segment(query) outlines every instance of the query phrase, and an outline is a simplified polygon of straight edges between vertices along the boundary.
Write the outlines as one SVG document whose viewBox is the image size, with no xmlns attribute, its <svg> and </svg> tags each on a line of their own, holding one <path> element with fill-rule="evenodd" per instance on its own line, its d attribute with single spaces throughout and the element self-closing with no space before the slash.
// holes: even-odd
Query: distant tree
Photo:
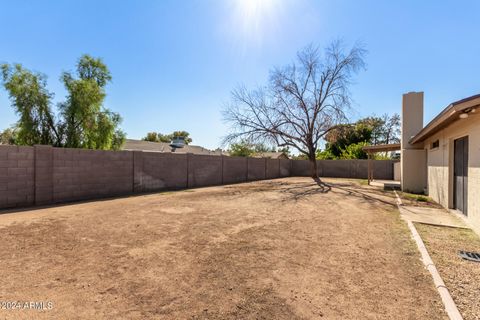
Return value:
<svg viewBox="0 0 480 320">
<path fill-rule="evenodd" d="M 401 123 L 401 119 L 399 115 L 400 114 L 394 114 L 391 116 L 387 115 L 389 114 L 384 114 L 382 118 L 384 123 L 382 135 L 383 139 L 382 143 L 387 144 L 400 143 L 400 139 L 401 129 L 400 130 Z"/>
<path fill-rule="evenodd" d="M 255 143 L 257 144 L 252 144 L 254 152 L 257 153 L 273 152 L 277 151 L 275 150 L 277 149 L 264 143 Z"/>
<path fill-rule="evenodd" d="M 186 143 L 187 145 L 192 142 L 192 138 L 190 137 L 190 133 L 186 131 L 174 131 L 171 135 L 172 138 L 179 137 L 183 137 L 185 141 L 185 145 Z"/>
<path fill-rule="evenodd" d="M 17 144 L 17 132 L 16 128 L 12 127 L 13 128 L 8 128 L 0 132 L 0 144 L 4 144 L 13 145 Z"/>
<path fill-rule="evenodd" d="M 237 156 L 246 157 L 253 156 L 256 154 L 260 154 L 268 152 L 276 152 L 275 148 L 269 146 L 263 143 L 251 143 L 246 140 L 242 140 L 236 143 L 232 143 L 230 146 L 229 153 L 232 156 Z"/>
<path fill-rule="evenodd" d="M 290 158 L 292 155 L 289 147 L 287 146 L 288 147 L 277 148 L 277 152 L 280 152 L 286 155 Z"/>
<path fill-rule="evenodd" d="M 369 158 L 363 149 L 361 149 L 369 144 L 366 142 L 359 142 L 357 143 L 351 144 L 345 147 L 340 157 L 342 159 L 365 159 Z"/>
<path fill-rule="evenodd" d="M 231 125 L 231 133 L 225 138 L 225 142 L 230 143 L 243 139 L 261 142 L 265 141 L 280 147 L 288 146 L 297 150 L 302 154 L 306 155 L 311 163 L 311 176 L 318 179 L 316 160 L 316 153 L 320 140 L 329 132 L 346 119 L 345 111 L 349 108 L 351 101 L 349 87 L 353 75 L 363 68 L 365 50 L 358 46 L 354 46 L 351 50 L 345 52 L 340 42 L 334 42 L 325 50 L 325 54 L 321 56 L 318 50 L 310 46 L 298 53 L 296 62 L 286 67 L 274 69 L 271 73 L 269 85 L 250 91 L 242 87 L 233 91 L 231 103 L 224 110 L 224 120 Z"/>
<path fill-rule="evenodd" d="M 244 140 L 241 141 L 237 143 L 233 143 L 230 145 L 230 149 L 228 151 L 230 155 L 230 156 L 245 157 L 249 157 L 253 155 L 254 155 L 255 151 L 253 145 L 248 143 Z"/>
<path fill-rule="evenodd" d="M 15 143 L 22 145 L 44 144 L 62 147 L 101 149 L 119 149 L 125 138 L 125 133 L 119 129 L 122 117 L 102 106 L 105 96 L 105 87 L 111 79 L 107 66 L 100 60 L 87 55 L 83 55 L 78 61 L 75 76 L 67 72 L 63 73 L 61 79 L 68 91 L 67 100 L 59 105 L 60 113 L 57 121 L 50 107 L 53 94 L 46 90 L 46 76 L 26 70 L 19 64 L 11 65 L 5 64 L 1 65 L 3 85 L 9 94 L 13 106 L 16 112 L 20 117 L 16 125 L 16 138 Z"/>
<path fill-rule="evenodd" d="M 141 140 L 153 142 L 158 142 L 158 136 L 156 132 L 148 132 L 147 135 Z"/>
<path fill-rule="evenodd" d="M 352 124 L 339 125 L 328 133 L 325 137 L 326 144 L 324 153 L 319 157 L 326 159 L 338 159 L 342 158 L 342 155 L 348 146 L 359 143 L 370 142 L 372 135 L 372 128 L 369 124 L 362 120 Z M 366 153 L 359 153 L 360 158 L 366 158 Z"/>
<path fill-rule="evenodd" d="M 185 141 L 187 145 L 192 142 L 192 138 L 190 138 L 190 134 L 186 131 L 174 131 L 173 133 L 169 134 L 163 134 L 159 132 L 148 132 L 147 135 L 141 139 L 145 141 L 156 142 L 160 142 L 169 143 L 176 137 L 184 137 Z"/>
<path fill-rule="evenodd" d="M 367 117 L 359 121 L 372 128 L 372 135 L 370 143 L 374 145 L 385 144 L 400 143 L 400 116 L 396 113 L 392 115 L 385 114 L 380 117 Z"/>
<path fill-rule="evenodd" d="M 366 159 L 367 155 L 362 149 L 362 147 L 370 144 L 372 145 L 398 143 L 400 131 L 400 118 L 397 113 L 391 116 L 386 114 L 381 117 L 374 116 L 361 119 L 352 124 L 339 125 L 325 136 L 326 145 L 324 150 L 317 153 L 317 159 Z M 387 158 L 386 154 L 381 158 Z"/>
</svg>

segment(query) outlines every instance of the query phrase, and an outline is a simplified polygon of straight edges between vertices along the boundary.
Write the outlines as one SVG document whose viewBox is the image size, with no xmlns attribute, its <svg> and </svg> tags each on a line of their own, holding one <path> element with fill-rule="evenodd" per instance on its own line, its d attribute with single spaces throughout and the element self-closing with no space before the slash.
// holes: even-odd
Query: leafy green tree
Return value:
<svg viewBox="0 0 480 320">
<path fill-rule="evenodd" d="M 333 154 L 330 149 L 325 149 L 327 150 L 317 150 L 316 157 L 317 160 L 329 160 L 338 159 L 338 157 Z"/>
<path fill-rule="evenodd" d="M 12 127 L 13 128 L 8 128 L 0 132 L 0 144 L 4 144 L 13 145 L 17 144 L 17 133 L 16 128 Z"/>
<path fill-rule="evenodd" d="M 4 87 L 8 91 L 12 104 L 20 118 L 16 125 L 16 138 L 15 143 L 23 145 L 43 144 L 64 147 L 99 149 L 119 149 L 125 139 L 125 133 L 118 128 L 121 122 L 120 115 L 109 110 L 102 105 L 106 95 L 105 87 L 111 80 L 111 76 L 107 67 L 101 60 L 84 54 L 77 63 L 76 74 L 65 72 L 61 78 L 68 92 L 67 100 L 59 105 L 60 112 L 58 122 L 50 109 L 52 95 L 46 88 L 46 79 L 44 75 L 32 72 L 17 64 L 12 66 L 5 64 L 1 66 L 3 83 Z"/>
<path fill-rule="evenodd" d="M 64 120 L 61 127 L 62 132 L 65 136 L 65 147 L 99 149 L 118 149 L 123 141 L 125 134 L 117 128 L 121 121 L 120 115 L 109 110 L 102 106 L 106 95 L 105 91 L 105 87 L 111 80 L 111 75 L 107 67 L 100 59 L 94 58 L 88 55 L 83 55 L 77 64 L 76 76 L 68 72 L 63 73 L 61 78 L 68 92 L 67 101 L 60 105 L 60 111 Z"/>
<path fill-rule="evenodd" d="M 256 154 L 260 154 L 268 152 L 276 152 L 276 149 L 267 145 L 263 143 L 251 143 L 246 140 L 242 140 L 237 143 L 231 143 L 229 151 L 230 155 L 235 156 L 248 157 L 253 156 Z M 285 149 L 288 150 L 288 148 Z"/>
<path fill-rule="evenodd" d="M 177 137 L 184 137 L 185 143 L 187 145 L 192 142 L 192 138 L 190 137 L 190 133 L 186 131 L 175 131 L 170 135 L 172 138 Z"/>
<path fill-rule="evenodd" d="M 361 142 L 352 144 L 346 146 L 344 150 L 342 152 L 341 159 L 366 159 L 369 157 L 368 156 L 364 150 L 363 152 L 363 147 L 368 145 L 368 143 L 366 142 Z"/>
<path fill-rule="evenodd" d="M 332 130 L 325 137 L 326 143 L 325 150 L 317 153 L 317 159 L 366 159 L 367 155 L 362 149 L 362 147 L 371 144 L 376 145 L 381 144 L 398 143 L 400 131 L 400 118 L 398 114 L 390 116 L 386 114 L 381 117 L 369 117 L 361 119 L 352 124 L 343 124 Z M 381 158 L 388 158 L 385 153 Z M 380 159 L 380 154 L 376 156 Z"/>
<path fill-rule="evenodd" d="M 326 147 L 325 149 L 327 152 L 323 154 L 323 157 L 329 159 L 327 158 L 337 159 L 341 158 L 345 150 L 348 146 L 364 142 L 370 142 L 372 135 L 372 127 L 367 123 L 361 120 L 354 124 L 348 124 L 339 126 L 333 130 L 328 133 L 325 138 L 326 142 Z"/>
<path fill-rule="evenodd" d="M 163 134 L 159 132 L 148 132 L 147 134 L 142 140 L 146 141 L 155 142 L 160 142 L 169 143 L 176 137 L 184 137 L 185 141 L 187 145 L 192 142 L 192 138 L 190 137 L 190 133 L 186 131 L 174 131 L 173 133 L 169 134 Z"/>
<path fill-rule="evenodd" d="M 3 84 L 8 93 L 15 112 L 20 118 L 17 123 L 16 138 L 15 142 L 20 145 L 49 144 L 58 144 L 59 134 L 55 128 L 55 122 L 50 107 L 51 99 L 54 95 L 46 90 L 46 80 L 45 76 L 39 73 L 34 73 L 24 68 L 19 64 L 12 65 L 4 64 L 1 67 Z"/>
<path fill-rule="evenodd" d="M 171 143 L 170 142 L 172 141 L 173 135 L 169 134 L 164 134 L 158 133 L 157 136 L 157 142 Z"/>
<path fill-rule="evenodd" d="M 378 117 L 374 116 L 365 118 L 358 121 L 368 126 L 372 129 L 372 134 L 371 138 L 370 143 L 374 145 L 383 144 L 400 143 L 400 117 L 398 114 L 394 114 L 391 116 L 387 114 L 382 115 L 384 116 Z"/>
<path fill-rule="evenodd" d="M 228 151 L 231 156 L 244 157 L 248 157 L 252 156 L 255 152 L 254 146 L 246 141 L 243 140 L 239 142 L 231 144 L 230 147 L 229 151 Z"/>
<path fill-rule="evenodd" d="M 142 139 L 142 140 L 152 142 L 159 142 L 158 140 L 158 136 L 156 132 L 148 132 L 146 136 L 143 138 Z"/>
</svg>

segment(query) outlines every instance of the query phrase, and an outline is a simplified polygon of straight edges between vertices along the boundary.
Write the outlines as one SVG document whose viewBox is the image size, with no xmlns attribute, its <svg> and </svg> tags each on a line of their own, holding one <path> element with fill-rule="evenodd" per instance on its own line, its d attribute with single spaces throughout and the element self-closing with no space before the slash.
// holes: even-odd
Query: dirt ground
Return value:
<svg viewBox="0 0 480 320">
<path fill-rule="evenodd" d="M 458 254 L 459 250 L 474 252 L 480 252 L 480 238 L 472 231 L 467 229 L 440 227 L 416 223 L 416 227 L 426 245 L 431 257 L 451 294 L 458 308 L 465 320 L 469 320 L 480 319 L 480 263 L 473 262 L 462 259 Z"/>
<path fill-rule="evenodd" d="M 392 195 L 346 180 L 326 180 L 332 187 L 321 187 L 309 178 L 289 178 L 275 180 L 130 197 L 118 199 L 73 204 L 0 215 L 0 241 L 3 250 L 0 262 L 0 301 L 45 302 L 45 310 L 0 310 L 0 319 L 284 319 L 445 319 L 446 315 L 430 276 L 421 264 L 420 257 L 405 225 L 399 218 Z"/>
</svg>

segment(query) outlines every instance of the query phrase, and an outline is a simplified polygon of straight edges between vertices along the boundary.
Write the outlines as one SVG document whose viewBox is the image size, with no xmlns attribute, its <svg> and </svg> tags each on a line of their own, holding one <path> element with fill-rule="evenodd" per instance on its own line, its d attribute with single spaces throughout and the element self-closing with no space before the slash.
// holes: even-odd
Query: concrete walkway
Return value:
<svg viewBox="0 0 480 320">
<path fill-rule="evenodd" d="M 387 190 L 399 190 L 401 189 L 401 185 L 400 181 L 388 180 L 372 180 L 370 183 L 370 185 L 383 188 L 383 189 Z"/>
<path fill-rule="evenodd" d="M 401 216 L 404 220 L 409 221 L 428 224 L 441 226 L 470 229 L 463 220 L 456 216 L 452 213 L 442 208 L 433 208 L 414 206 L 403 205 L 397 195 L 397 197 L 398 201 L 400 201 L 399 206 Z"/>
</svg>

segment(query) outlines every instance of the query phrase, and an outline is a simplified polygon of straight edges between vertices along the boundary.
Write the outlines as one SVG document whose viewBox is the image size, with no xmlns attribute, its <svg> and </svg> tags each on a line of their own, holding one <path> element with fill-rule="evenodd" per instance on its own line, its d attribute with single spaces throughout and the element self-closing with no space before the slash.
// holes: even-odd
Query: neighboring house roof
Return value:
<svg viewBox="0 0 480 320">
<path fill-rule="evenodd" d="M 452 103 L 448 106 L 428 124 L 416 135 L 408 142 L 412 144 L 418 143 L 423 141 L 437 132 L 451 124 L 459 119 L 460 114 L 464 113 L 475 112 L 475 108 L 480 107 L 480 94 L 475 95 Z"/>
<path fill-rule="evenodd" d="M 126 140 L 122 147 L 122 150 L 135 151 L 165 152 L 170 153 L 172 152 L 172 148 L 170 147 L 169 143 L 159 142 L 154 142 L 139 140 L 130 139 L 126 139 Z M 204 148 L 200 146 L 190 145 L 186 145 L 182 148 L 175 149 L 175 153 L 188 153 L 206 155 L 222 155 L 222 151 L 219 149 L 215 150 L 211 150 Z"/>
<path fill-rule="evenodd" d="M 289 159 L 288 155 L 287 155 L 283 152 L 264 152 L 260 153 L 256 153 L 253 157 L 258 158 L 263 158 L 280 159 Z"/>
</svg>

